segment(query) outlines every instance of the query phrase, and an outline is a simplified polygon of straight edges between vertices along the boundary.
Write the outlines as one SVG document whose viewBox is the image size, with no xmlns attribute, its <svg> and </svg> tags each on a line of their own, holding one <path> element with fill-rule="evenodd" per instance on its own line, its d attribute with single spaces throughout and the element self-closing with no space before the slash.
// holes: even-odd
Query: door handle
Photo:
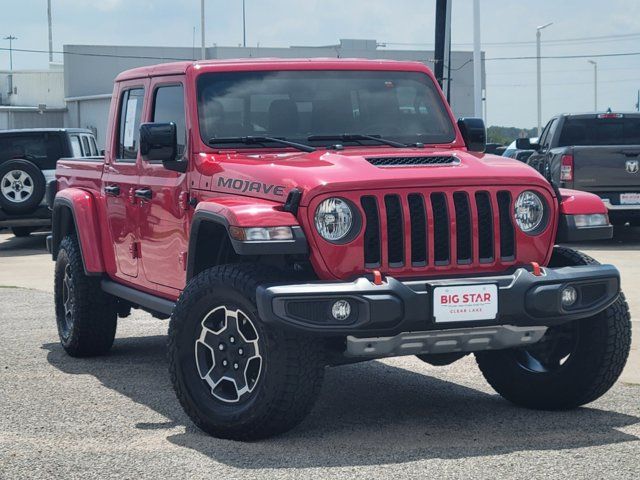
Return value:
<svg viewBox="0 0 640 480">
<path fill-rule="evenodd" d="M 109 185 L 105 187 L 105 193 L 110 196 L 118 196 L 120 193 L 120 187 L 117 185 Z"/>
<path fill-rule="evenodd" d="M 135 190 L 134 195 L 136 197 L 145 200 L 151 200 L 152 196 L 152 190 L 149 188 L 141 188 Z"/>
</svg>

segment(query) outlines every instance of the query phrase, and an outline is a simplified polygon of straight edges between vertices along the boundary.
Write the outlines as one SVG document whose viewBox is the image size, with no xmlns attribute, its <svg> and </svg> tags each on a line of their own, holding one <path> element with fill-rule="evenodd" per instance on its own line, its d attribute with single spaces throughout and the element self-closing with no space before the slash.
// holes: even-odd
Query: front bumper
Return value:
<svg viewBox="0 0 640 480">
<path fill-rule="evenodd" d="M 403 282 L 387 276 L 381 285 L 376 285 L 368 278 L 362 277 L 350 282 L 315 282 L 306 284 L 262 286 L 257 290 L 257 304 L 260 318 L 267 323 L 299 331 L 330 336 L 351 336 L 356 338 L 385 337 L 395 336 L 408 332 L 457 331 L 494 326 L 533 327 L 548 327 L 595 315 L 606 308 L 617 299 L 620 289 L 619 271 L 612 265 L 590 265 L 583 266 L 542 269 L 542 275 L 537 276 L 526 268 L 520 268 L 506 275 L 464 278 L 415 280 Z M 495 284 L 498 288 L 498 306 L 496 319 L 475 321 L 436 322 L 433 313 L 433 291 L 437 286 Z M 350 316 L 340 323 L 331 316 L 331 306 L 339 299 L 348 300 L 352 307 Z M 561 301 L 561 292 L 569 284 L 578 290 L 578 300 L 571 308 L 563 308 Z"/>
</svg>

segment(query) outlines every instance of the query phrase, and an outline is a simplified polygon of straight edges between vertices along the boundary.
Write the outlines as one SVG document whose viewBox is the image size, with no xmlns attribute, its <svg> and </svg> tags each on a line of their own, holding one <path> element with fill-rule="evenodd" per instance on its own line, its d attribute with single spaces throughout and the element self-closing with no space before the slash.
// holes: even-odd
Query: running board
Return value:
<svg viewBox="0 0 640 480">
<path fill-rule="evenodd" d="M 142 292 L 137 290 L 109 280 L 101 280 L 101 287 L 104 292 L 125 300 L 142 308 L 147 310 L 169 316 L 171 315 L 175 307 L 175 303 L 169 300 L 157 296 Z"/>
</svg>

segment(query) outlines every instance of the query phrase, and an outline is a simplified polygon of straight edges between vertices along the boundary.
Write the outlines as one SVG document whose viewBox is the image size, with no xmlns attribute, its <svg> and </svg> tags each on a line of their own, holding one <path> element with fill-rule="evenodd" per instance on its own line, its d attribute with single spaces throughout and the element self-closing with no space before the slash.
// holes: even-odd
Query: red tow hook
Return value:
<svg viewBox="0 0 640 480">
<path fill-rule="evenodd" d="M 373 283 L 376 285 L 382 285 L 383 283 L 382 279 L 382 275 L 380 271 L 376 270 L 374 270 L 373 273 Z"/>
<path fill-rule="evenodd" d="M 539 264 L 535 262 L 531 262 L 530 264 L 532 267 L 532 272 L 534 276 L 542 276 L 542 273 L 541 268 Z"/>
</svg>

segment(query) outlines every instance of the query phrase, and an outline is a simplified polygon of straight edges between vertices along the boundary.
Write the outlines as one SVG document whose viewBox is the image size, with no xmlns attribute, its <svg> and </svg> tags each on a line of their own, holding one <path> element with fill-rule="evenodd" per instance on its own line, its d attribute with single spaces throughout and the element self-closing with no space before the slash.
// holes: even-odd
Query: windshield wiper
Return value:
<svg viewBox="0 0 640 480">
<path fill-rule="evenodd" d="M 353 134 L 351 133 L 342 133 L 344 134 L 328 135 L 314 135 L 307 137 L 307 141 L 322 141 L 337 140 L 348 141 L 369 140 L 374 141 L 397 148 L 404 148 L 409 147 L 409 145 L 382 138 L 380 135 Z"/>
<path fill-rule="evenodd" d="M 238 136 L 236 137 L 214 137 L 208 140 L 208 145 L 241 143 L 249 145 L 252 144 L 260 144 L 269 142 L 276 143 L 292 147 L 305 152 L 313 152 L 317 149 L 311 146 L 279 138 L 267 136 Z"/>
</svg>

